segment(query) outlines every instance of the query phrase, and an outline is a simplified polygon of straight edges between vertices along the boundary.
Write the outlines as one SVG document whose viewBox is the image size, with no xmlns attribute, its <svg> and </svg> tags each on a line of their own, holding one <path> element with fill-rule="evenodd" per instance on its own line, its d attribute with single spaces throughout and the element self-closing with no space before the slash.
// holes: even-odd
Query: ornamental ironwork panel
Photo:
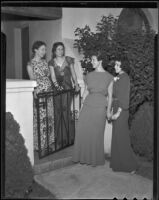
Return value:
<svg viewBox="0 0 159 200">
<path fill-rule="evenodd" d="M 36 100 L 37 116 L 38 148 L 39 158 L 42 158 L 46 156 L 61 150 L 74 144 L 75 132 L 75 127 L 76 121 L 78 118 L 79 111 L 81 106 L 81 91 L 77 92 L 76 93 L 74 89 L 70 89 L 72 90 L 55 91 L 39 93 Z M 78 106 L 75 102 L 75 98 L 78 99 Z"/>
</svg>

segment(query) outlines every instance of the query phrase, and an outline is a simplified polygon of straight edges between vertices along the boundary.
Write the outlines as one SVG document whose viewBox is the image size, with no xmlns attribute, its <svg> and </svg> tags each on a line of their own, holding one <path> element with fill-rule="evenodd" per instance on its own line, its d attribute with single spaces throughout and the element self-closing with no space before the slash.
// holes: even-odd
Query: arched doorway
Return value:
<svg viewBox="0 0 159 200">
<path fill-rule="evenodd" d="M 150 29 L 150 25 L 146 15 L 141 8 L 124 8 L 121 12 L 121 13 L 119 17 L 119 21 L 118 23 L 119 29 L 125 32 L 130 32 L 136 30 L 142 31 L 143 30 L 149 31 Z"/>
</svg>

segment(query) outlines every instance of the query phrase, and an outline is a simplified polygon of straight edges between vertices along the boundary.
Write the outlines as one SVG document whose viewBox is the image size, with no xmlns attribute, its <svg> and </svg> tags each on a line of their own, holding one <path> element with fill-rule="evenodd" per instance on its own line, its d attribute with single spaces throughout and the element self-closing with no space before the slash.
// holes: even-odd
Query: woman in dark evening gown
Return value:
<svg viewBox="0 0 159 200">
<path fill-rule="evenodd" d="M 131 147 L 130 139 L 130 135 L 128 123 L 129 113 L 129 105 L 130 83 L 130 79 L 128 75 L 124 70 L 124 66 L 122 66 L 122 63 L 120 58 L 116 60 L 115 65 L 115 70 L 118 75 L 116 78 L 116 81 L 114 81 L 113 88 L 113 102 L 112 104 L 113 112 L 114 113 L 110 114 L 110 108 L 108 108 L 108 117 L 112 119 L 113 121 L 112 140 L 111 149 L 111 153 L 110 166 L 113 170 L 114 171 L 118 171 L 129 172 L 134 173 L 138 166 L 138 164 L 134 153 Z"/>
<path fill-rule="evenodd" d="M 48 64 L 50 68 L 52 80 L 54 85 L 57 90 L 66 90 L 73 89 L 73 87 L 75 87 L 76 91 L 80 91 L 80 88 L 77 81 L 77 77 L 74 68 L 74 59 L 68 56 L 65 56 L 65 47 L 63 43 L 61 42 L 57 42 L 53 44 L 52 53 L 52 58 L 49 62 Z M 71 107 L 72 97 L 71 93 L 66 94 L 65 92 L 64 94 L 56 96 L 55 99 L 54 106 L 55 104 L 55 117 L 56 139 L 58 148 L 60 148 L 68 145 L 73 142 L 74 138 L 74 132 L 75 132 L 73 123 L 68 119 L 71 118 Z M 61 120 L 61 115 L 60 111 L 62 107 L 62 113 L 63 117 Z M 68 123 L 69 125 L 69 131 L 67 130 L 68 128 Z M 60 96 L 62 97 L 60 100 Z M 74 82 L 74 86 L 73 85 Z"/>
<path fill-rule="evenodd" d="M 101 165 L 105 165 L 104 144 L 104 133 L 106 118 L 107 97 L 108 91 L 108 87 L 113 79 L 113 76 L 103 69 L 102 64 L 102 60 L 101 56 L 97 54 L 92 56 L 92 63 L 95 70 L 91 72 L 86 75 L 86 85 L 89 92 L 87 96 L 84 101 L 83 106 L 80 112 L 76 130 L 75 141 L 74 145 L 73 158 L 72 157 L 73 162 L 79 162 L 82 164 L 86 164 L 94 166 Z"/>
</svg>

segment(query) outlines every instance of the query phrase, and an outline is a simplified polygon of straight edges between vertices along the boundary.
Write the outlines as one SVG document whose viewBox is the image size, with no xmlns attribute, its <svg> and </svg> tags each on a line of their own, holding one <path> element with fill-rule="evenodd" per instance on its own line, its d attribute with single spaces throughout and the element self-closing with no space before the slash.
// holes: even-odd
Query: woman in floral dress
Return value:
<svg viewBox="0 0 159 200">
<path fill-rule="evenodd" d="M 37 41 L 33 44 L 32 49 L 33 55 L 31 61 L 28 63 L 27 68 L 28 73 L 31 80 L 36 80 L 37 84 L 37 86 L 35 90 L 34 91 L 34 109 L 33 107 L 34 113 L 34 119 L 33 117 L 34 125 L 34 132 L 33 130 L 34 136 L 34 149 L 37 150 L 39 149 L 38 142 L 38 137 L 37 116 L 37 109 L 36 104 L 37 94 L 43 92 L 48 92 L 52 90 L 52 85 L 50 71 L 47 63 L 45 58 L 46 54 L 46 44 L 41 41 Z M 50 138 L 47 138 L 47 126 L 46 117 L 47 117 L 46 113 L 46 109 L 42 107 L 40 107 L 40 136 L 41 150 L 45 150 L 46 146 L 50 145 L 54 143 L 54 120 L 53 101 L 51 97 L 47 100 L 48 120 L 48 137 Z M 46 142 L 49 141 L 49 144 Z"/>
</svg>

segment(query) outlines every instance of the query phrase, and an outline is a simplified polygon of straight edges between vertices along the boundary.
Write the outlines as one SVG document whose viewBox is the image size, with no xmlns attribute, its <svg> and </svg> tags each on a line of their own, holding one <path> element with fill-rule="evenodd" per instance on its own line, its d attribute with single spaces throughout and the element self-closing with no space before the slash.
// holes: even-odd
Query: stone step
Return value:
<svg viewBox="0 0 159 200">
<path fill-rule="evenodd" d="M 51 161 L 50 161 L 43 163 L 34 165 L 34 175 L 36 175 L 48 172 L 54 170 L 60 169 L 74 164 L 72 161 L 72 157 L 70 156 L 71 157 L 62 158 L 57 160 Z"/>
</svg>

